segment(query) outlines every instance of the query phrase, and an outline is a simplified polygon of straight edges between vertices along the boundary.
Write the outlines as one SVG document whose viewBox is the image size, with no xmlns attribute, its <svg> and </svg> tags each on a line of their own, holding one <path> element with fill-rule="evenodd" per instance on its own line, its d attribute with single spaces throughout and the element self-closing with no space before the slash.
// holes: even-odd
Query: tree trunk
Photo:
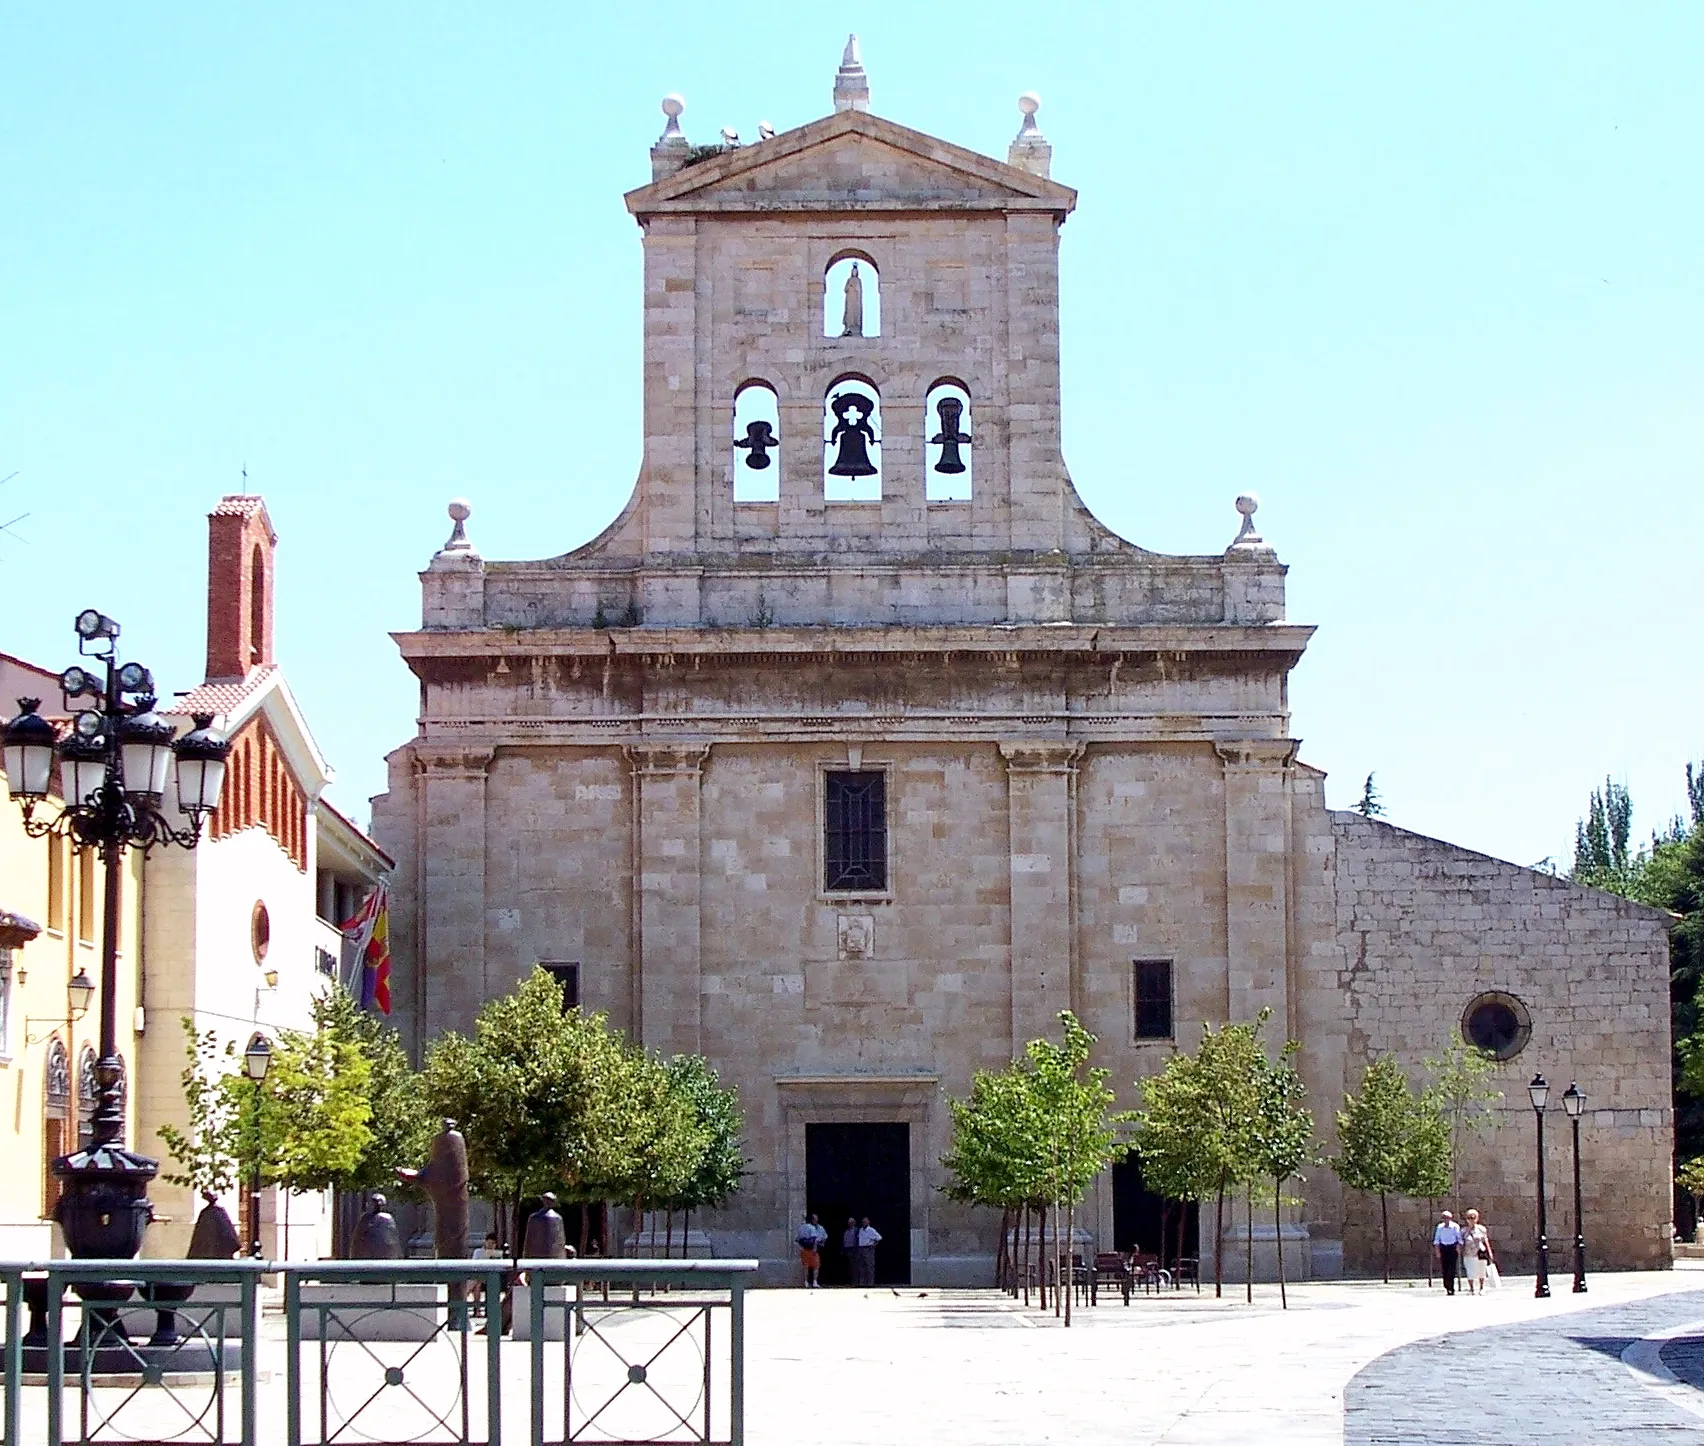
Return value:
<svg viewBox="0 0 1704 1446">
<path fill-rule="evenodd" d="M 1274 1214 L 1278 1280 L 1281 1294 L 1281 1308 L 1287 1310 L 1287 1294 L 1283 1245 L 1282 1208 L 1282 1178 L 1275 1178 L 1275 1191 Z"/>
<path fill-rule="evenodd" d="M 674 1212 L 672 1206 L 666 1211 L 665 1254 L 664 1259 L 672 1259 L 673 1217 Z"/>
<path fill-rule="evenodd" d="M 1048 1212 L 1046 1205 L 1042 1204 L 1037 1210 L 1038 1220 L 1038 1306 L 1043 1311 L 1047 1311 L 1048 1289 L 1048 1273 L 1049 1261 L 1047 1237 Z"/>
<path fill-rule="evenodd" d="M 518 1186 L 517 1193 L 513 1203 L 512 1213 L 511 1258 L 518 1261 L 523 1243 L 524 1220 L 522 1214 L 523 1200 Z"/>
<path fill-rule="evenodd" d="M 583 1258 L 587 1255 L 589 1243 L 590 1220 L 592 1207 L 590 1204 L 582 1204 L 580 1208 L 580 1226 L 578 1248 L 578 1255 Z"/>
<path fill-rule="evenodd" d="M 1029 1276 L 1031 1213 L 1027 1200 L 1020 1208 L 1022 1224 L 1021 1259 L 1019 1270 L 1019 1282 L 1022 1298 L 1022 1304 L 1027 1308 L 1030 1302 L 1030 1285 Z"/>
<path fill-rule="evenodd" d="M 1215 1231 L 1215 1298 L 1222 1298 L 1222 1261 L 1223 1253 L 1225 1181 L 1221 1179 L 1218 1186 L 1216 1202 Z"/>
<path fill-rule="evenodd" d="M 1072 1305 L 1075 1292 L 1074 1245 L 1074 1201 L 1067 1200 L 1067 1205 L 1062 1258 L 1064 1266 L 1065 1290 L 1064 1324 L 1068 1329 L 1072 1319 Z"/>
<path fill-rule="evenodd" d="M 1176 1271 L 1180 1270 L 1184 1247 L 1187 1222 L 1187 1200 L 1179 1200 L 1178 1205 L 1178 1216 L 1176 1234 L 1176 1244 L 1173 1267 L 1174 1271 L 1173 1279 L 1174 1287 L 1179 1283 Z"/>
<path fill-rule="evenodd" d="M 1383 1258 L 1383 1280 L 1387 1285 L 1390 1281 L 1390 1252 L 1388 1218 L 1388 1202 L 1386 1192 L 1380 1191 Z"/>
<path fill-rule="evenodd" d="M 1252 1178 L 1250 1179 L 1245 1190 L 1246 1229 L 1245 1242 L 1245 1302 L 1252 1305 L 1252 1279 L 1254 1255 L 1253 1238 Z"/>
<path fill-rule="evenodd" d="M 1432 1288 L 1434 1271 L 1433 1250 L 1429 1244 L 1425 1247 L 1426 1267 L 1426 1274 L 1428 1289 Z M 1435 1219 L 1438 1214 L 1435 1197 L 1428 1197 L 1429 1218 Z"/>
<path fill-rule="evenodd" d="M 1010 1207 L 1003 1207 L 1000 1225 L 1000 1232 L 996 1260 L 996 1288 L 1006 1291 L 1007 1285 L 1006 1269 L 1007 1259 L 1007 1231 L 1010 1214 Z"/>
</svg>

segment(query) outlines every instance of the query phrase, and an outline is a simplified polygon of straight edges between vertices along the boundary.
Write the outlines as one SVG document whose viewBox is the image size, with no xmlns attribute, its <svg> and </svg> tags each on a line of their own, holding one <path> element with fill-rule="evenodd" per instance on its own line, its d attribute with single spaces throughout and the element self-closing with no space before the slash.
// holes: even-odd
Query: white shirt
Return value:
<svg viewBox="0 0 1704 1446">
<path fill-rule="evenodd" d="M 882 1236 L 871 1226 L 863 1226 L 858 1232 L 857 1240 L 860 1247 L 867 1247 L 876 1245 L 882 1240 Z"/>
<path fill-rule="evenodd" d="M 1461 1227 L 1453 1221 L 1441 1221 L 1436 1227 L 1434 1233 L 1434 1245 L 1459 1245 L 1463 1237 Z"/>
</svg>

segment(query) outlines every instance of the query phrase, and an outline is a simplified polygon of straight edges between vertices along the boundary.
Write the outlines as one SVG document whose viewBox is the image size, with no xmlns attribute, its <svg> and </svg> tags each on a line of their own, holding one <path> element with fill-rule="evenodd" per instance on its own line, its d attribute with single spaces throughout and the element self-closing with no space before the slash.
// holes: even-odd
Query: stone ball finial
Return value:
<svg viewBox="0 0 1704 1446">
<path fill-rule="evenodd" d="M 1244 518 L 1252 518 L 1259 508 L 1260 502 L 1257 494 L 1245 493 L 1237 497 L 1235 504 L 1236 509 Z"/>
<path fill-rule="evenodd" d="M 665 128 L 657 142 L 658 146 L 684 149 L 688 143 L 680 125 L 680 117 L 686 107 L 685 99 L 677 93 L 672 92 L 665 95 L 660 102 L 660 107 L 666 118 Z"/>
<path fill-rule="evenodd" d="M 1267 545 L 1255 528 L 1254 516 L 1260 506 L 1258 496 L 1252 493 L 1243 493 L 1236 498 L 1235 506 L 1242 519 L 1241 527 L 1230 549 L 1264 549 Z"/>
<path fill-rule="evenodd" d="M 464 499 L 457 498 L 449 502 L 446 510 L 449 517 L 457 524 L 463 523 L 471 516 L 471 505 Z"/>
<path fill-rule="evenodd" d="M 671 121 L 678 120 L 686 107 L 686 102 L 680 94 L 671 92 L 663 97 L 660 103 L 660 108 L 663 114 Z"/>
<path fill-rule="evenodd" d="M 1021 114 L 1027 117 L 1034 117 L 1041 105 L 1041 98 L 1037 92 L 1031 91 L 1026 91 L 1017 98 L 1017 106 Z"/>
</svg>

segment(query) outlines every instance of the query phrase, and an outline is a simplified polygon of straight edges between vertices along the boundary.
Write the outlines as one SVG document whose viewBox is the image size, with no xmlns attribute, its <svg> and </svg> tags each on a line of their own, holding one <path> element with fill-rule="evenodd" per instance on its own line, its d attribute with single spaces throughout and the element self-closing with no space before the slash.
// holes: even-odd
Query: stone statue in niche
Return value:
<svg viewBox="0 0 1704 1446">
<path fill-rule="evenodd" d="M 873 950 L 873 916 L 865 914 L 851 915 L 843 914 L 838 916 L 839 956 L 842 960 L 869 958 Z"/>
<path fill-rule="evenodd" d="M 734 446 L 739 449 L 747 449 L 749 454 L 745 459 L 746 467 L 755 470 L 764 470 L 772 465 L 768 452 L 777 447 L 779 439 L 768 421 L 755 420 L 748 423 L 745 437 L 735 441 Z"/>
<path fill-rule="evenodd" d="M 933 470 L 943 474 L 961 474 L 967 470 L 961 457 L 960 448 L 971 446 L 971 436 L 961 431 L 960 426 L 963 414 L 963 403 L 955 398 L 947 397 L 936 403 L 940 429 L 929 439 L 930 443 L 941 447 L 941 454 Z"/>
<path fill-rule="evenodd" d="M 873 409 L 869 399 L 855 393 L 845 393 L 831 401 L 830 408 L 836 418 L 836 424 L 830 434 L 828 445 L 838 447 L 836 458 L 828 470 L 830 475 L 848 477 L 875 476 L 877 469 L 870 460 L 868 447 L 879 442 L 867 419 Z"/>
<path fill-rule="evenodd" d="M 844 291 L 842 337 L 861 337 L 864 333 L 863 310 L 863 285 L 858 265 L 854 261 Z"/>
</svg>

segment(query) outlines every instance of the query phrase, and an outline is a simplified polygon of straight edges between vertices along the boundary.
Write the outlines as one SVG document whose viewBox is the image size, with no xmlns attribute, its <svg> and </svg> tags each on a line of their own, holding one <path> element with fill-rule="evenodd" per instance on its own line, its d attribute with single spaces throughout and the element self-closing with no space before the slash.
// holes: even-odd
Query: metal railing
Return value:
<svg viewBox="0 0 1704 1446">
<path fill-rule="evenodd" d="M 0 1262 L 4 1293 L 3 1446 L 149 1441 L 235 1446 L 398 1440 L 501 1446 L 506 1442 L 743 1446 L 744 1292 L 754 1261 L 359 1261 L 337 1262 L 82 1261 Z M 516 1339 L 502 1334 L 512 1314 Z"/>
</svg>

